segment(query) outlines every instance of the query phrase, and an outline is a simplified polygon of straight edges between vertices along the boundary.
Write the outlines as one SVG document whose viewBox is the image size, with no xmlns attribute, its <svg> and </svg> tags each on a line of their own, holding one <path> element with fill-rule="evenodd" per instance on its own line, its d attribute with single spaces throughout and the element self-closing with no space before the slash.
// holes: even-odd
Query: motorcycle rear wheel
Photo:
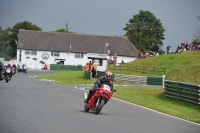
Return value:
<svg viewBox="0 0 200 133">
<path fill-rule="evenodd" d="M 102 98 L 99 102 L 99 104 L 95 107 L 94 112 L 95 114 L 99 114 L 105 103 L 105 102 Z"/>
</svg>

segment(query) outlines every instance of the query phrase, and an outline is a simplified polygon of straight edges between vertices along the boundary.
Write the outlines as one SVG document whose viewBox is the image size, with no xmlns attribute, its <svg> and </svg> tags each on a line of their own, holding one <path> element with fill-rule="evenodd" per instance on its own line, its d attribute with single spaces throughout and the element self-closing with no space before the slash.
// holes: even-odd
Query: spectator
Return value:
<svg viewBox="0 0 200 133">
<path fill-rule="evenodd" d="M 90 71 L 90 67 L 89 63 L 86 63 L 85 67 L 84 65 L 84 70 L 86 71 Z"/>
<path fill-rule="evenodd" d="M 141 54 L 142 53 L 138 52 L 138 59 L 141 59 Z"/>
<path fill-rule="evenodd" d="M 147 50 L 145 54 L 146 58 L 149 58 L 150 56 L 149 52 Z"/>
<path fill-rule="evenodd" d="M 123 64 L 124 63 L 123 59 L 121 63 Z"/>
<path fill-rule="evenodd" d="M 169 53 L 171 46 L 169 44 L 167 47 L 167 55 Z"/>
<path fill-rule="evenodd" d="M 93 62 L 89 61 L 89 70 L 91 70 L 92 63 Z"/>
<path fill-rule="evenodd" d="M 115 53 L 113 57 L 114 59 L 114 65 L 116 65 L 117 61 L 117 54 Z"/>
<path fill-rule="evenodd" d="M 181 53 L 181 47 L 178 45 L 175 52 L 172 53 L 177 54 Z"/>
<path fill-rule="evenodd" d="M 150 56 L 154 56 L 156 54 L 154 52 L 150 51 L 149 52 Z"/>
<path fill-rule="evenodd" d="M 97 64 L 96 66 L 95 61 L 93 61 L 92 64 L 91 68 L 92 66 L 92 71 L 91 69 L 92 73 L 92 78 L 95 78 L 97 69 Z"/>
<path fill-rule="evenodd" d="M 156 52 L 155 51 L 155 56 L 159 56 L 160 55 Z"/>
<path fill-rule="evenodd" d="M 47 64 L 45 62 L 44 66 L 44 70 L 47 70 Z"/>
<path fill-rule="evenodd" d="M 198 43 L 197 48 L 197 50 L 200 50 L 200 43 Z"/>
<path fill-rule="evenodd" d="M 190 49 L 188 42 L 186 40 L 184 50 L 189 51 Z"/>
<path fill-rule="evenodd" d="M 158 53 L 160 56 L 162 51 L 162 50 L 161 46 L 159 46 Z"/>
</svg>

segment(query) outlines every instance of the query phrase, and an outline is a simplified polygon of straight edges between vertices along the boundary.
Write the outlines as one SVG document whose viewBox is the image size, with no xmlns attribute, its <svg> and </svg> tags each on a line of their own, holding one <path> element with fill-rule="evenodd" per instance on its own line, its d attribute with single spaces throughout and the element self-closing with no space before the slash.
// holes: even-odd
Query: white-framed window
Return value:
<svg viewBox="0 0 200 133">
<path fill-rule="evenodd" d="M 75 54 L 75 58 L 83 58 L 83 54 Z"/>
<path fill-rule="evenodd" d="M 60 55 L 60 53 L 58 52 L 51 52 L 51 56 L 54 56 L 59 57 Z"/>
<path fill-rule="evenodd" d="M 35 50 L 25 50 L 25 55 L 37 55 L 37 51 Z"/>
</svg>

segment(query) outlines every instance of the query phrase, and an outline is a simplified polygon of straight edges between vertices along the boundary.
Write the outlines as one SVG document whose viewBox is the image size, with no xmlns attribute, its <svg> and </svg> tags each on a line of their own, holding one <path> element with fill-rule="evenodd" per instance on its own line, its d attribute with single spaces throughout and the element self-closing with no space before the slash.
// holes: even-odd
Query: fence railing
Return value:
<svg viewBox="0 0 200 133">
<path fill-rule="evenodd" d="M 171 81 L 165 80 L 165 84 L 164 87 L 165 85 L 164 89 L 165 87 L 164 95 L 169 98 L 172 98 L 180 100 L 191 103 L 198 105 L 200 105 L 200 85 L 191 84 L 187 83 Z"/>
<path fill-rule="evenodd" d="M 163 85 L 163 81 L 165 77 L 166 76 L 161 77 L 157 77 L 141 76 L 128 75 L 120 74 L 114 74 L 114 81 L 119 81 L 133 84 L 148 85 Z"/>
<path fill-rule="evenodd" d="M 163 89 L 164 87 L 164 83 L 165 75 L 162 76 L 164 77 L 156 77 L 142 76 L 128 75 L 122 74 L 118 74 L 114 73 L 113 76 L 113 81 L 118 81 L 128 83 L 134 84 L 147 85 L 163 85 Z M 101 76 L 104 76 L 105 74 L 105 72 L 99 71 L 97 71 L 97 78 Z M 86 79 L 90 79 L 90 72 L 85 72 L 84 78 L 85 77 Z"/>
<path fill-rule="evenodd" d="M 138 65 L 134 65 L 126 63 L 122 63 L 118 64 L 114 66 L 114 70 L 118 70 L 123 71 L 123 70 L 130 71 L 139 72 L 141 73 L 154 74 L 162 75 L 166 73 L 167 68 L 163 68 L 154 66 L 148 66 Z"/>
</svg>

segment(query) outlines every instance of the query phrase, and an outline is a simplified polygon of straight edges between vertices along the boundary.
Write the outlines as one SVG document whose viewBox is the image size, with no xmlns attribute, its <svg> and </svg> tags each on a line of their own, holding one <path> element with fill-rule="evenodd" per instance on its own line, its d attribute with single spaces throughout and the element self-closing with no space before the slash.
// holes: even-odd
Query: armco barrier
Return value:
<svg viewBox="0 0 200 133">
<path fill-rule="evenodd" d="M 165 80 L 165 85 L 164 90 L 165 88 L 164 95 L 167 97 L 176 99 L 191 103 L 198 105 L 200 105 L 200 85 L 191 84 L 187 83 L 171 81 Z"/>
<path fill-rule="evenodd" d="M 97 71 L 97 77 L 105 76 L 105 72 L 99 71 Z"/>
<path fill-rule="evenodd" d="M 163 81 L 165 77 L 166 76 L 160 77 L 156 77 L 140 76 L 131 75 L 119 74 L 113 74 L 114 81 L 118 81 L 125 82 L 133 84 L 149 85 L 163 85 Z"/>
<path fill-rule="evenodd" d="M 119 74 L 113 73 L 113 81 L 117 81 L 129 83 L 133 84 L 148 85 L 163 85 L 163 89 L 164 87 L 164 83 L 165 75 L 162 76 L 164 77 L 155 77 L 141 76 L 127 75 L 123 74 Z M 101 76 L 104 76 L 105 74 L 105 72 L 99 71 L 97 71 L 97 78 Z M 86 71 L 84 76 L 87 80 L 88 78 L 89 77 L 85 75 L 87 74 Z"/>
<path fill-rule="evenodd" d="M 81 66 L 65 65 L 57 64 L 50 64 L 50 70 L 71 70 L 82 71 L 83 69 L 83 67 Z"/>
<path fill-rule="evenodd" d="M 86 79 L 90 79 L 90 76 L 91 72 L 89 71 L 85 71 L 84 78 Z"/>
</svg>

